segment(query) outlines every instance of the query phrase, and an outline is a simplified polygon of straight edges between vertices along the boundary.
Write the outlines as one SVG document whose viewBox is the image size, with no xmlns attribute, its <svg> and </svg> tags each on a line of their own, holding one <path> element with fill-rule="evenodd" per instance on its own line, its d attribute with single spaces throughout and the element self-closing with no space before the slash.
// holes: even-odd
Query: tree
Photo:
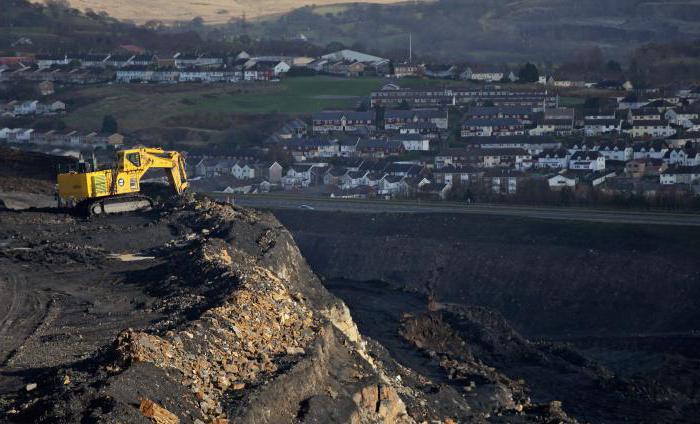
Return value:
<svg viewBox="0 0 700 424">
<path fill-rule="evenodd" d="M 200 16 L 196 16 L 196 17 L 192 19 L 190 23 L 192 27 L 197 28 L 202 28 L 204 25 L 204 19 Z"/>
<path fill-rule="evenodd" d="M 345 45 L 339 42 L 335 41 L 329 43 L 326 47 L 327 52 L 332 52 L 341 50 L 345 49 Z"/>
<path fill-rule="evenodd" d="M 539 81 L 539 72 L 537 68 L 534 64 L 526 63 L 519 71 L 518 76 L 520 82 L 527 83 L 533 83 Z"/>
<path fill-rule="evenodd" d="M 111 115 L 104 115 L 102 123 L 101 132 L 111 134 L 118 132 L 118 123 L 115 117 Z"/>
<path fill-rule="evenodd" d="M 606 65 L 606 69 L 609 71 L 614 72 L 622 72 L 622 67 L 620 63 L 614 60 L 609 60 Z"/>
</svg>

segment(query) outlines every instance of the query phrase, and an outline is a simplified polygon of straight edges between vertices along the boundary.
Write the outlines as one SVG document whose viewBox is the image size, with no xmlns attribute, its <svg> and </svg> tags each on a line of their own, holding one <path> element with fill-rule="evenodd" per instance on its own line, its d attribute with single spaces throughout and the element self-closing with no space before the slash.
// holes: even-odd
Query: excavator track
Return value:
<svg viewBox="0 0 700 424">
<path fill-rule="evenodd" d="M 86 201 L 78 205 L 78 209 L 82 215 L 91 216 L 125 213 L 151 210 L 154 205 L 154 201 L 149 197 L 138 193 L 133 195 L 128 195 L 104 198 L 102 199 Z"/>
</svg>

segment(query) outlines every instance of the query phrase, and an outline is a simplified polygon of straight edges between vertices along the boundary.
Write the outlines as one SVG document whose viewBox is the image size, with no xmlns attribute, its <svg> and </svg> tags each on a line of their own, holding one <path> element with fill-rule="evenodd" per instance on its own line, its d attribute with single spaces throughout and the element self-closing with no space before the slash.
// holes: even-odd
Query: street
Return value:
<svg viewBox="0 0 700 424">
<path fill-rule="evenodd" d="M 264 195 L 238 195 L 232 196 L 236 205 L 254 208 L 269 209 L 290 209 L 363 213 L 447 213 L 470 214 L 485 214 L 551 220 L 567 220 L 627 224 L 695 226 L 700 226 L 700 215 L 665 212 L 643 212 L 623 210 L 600 210 L 575 208 L 472 204 L 471 205 L 445 202 L 392 201 L 356 199 L 337 199 L 274 194 Z M 227 195 L 212 194 L 218 199 L 225 200 Z"/>
</svg>

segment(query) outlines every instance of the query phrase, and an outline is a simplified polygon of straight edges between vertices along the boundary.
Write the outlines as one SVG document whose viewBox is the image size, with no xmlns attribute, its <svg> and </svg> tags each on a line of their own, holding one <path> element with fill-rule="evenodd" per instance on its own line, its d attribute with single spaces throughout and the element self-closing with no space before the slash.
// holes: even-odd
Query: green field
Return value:
<svg viewBox="0 0 700 424">
<path fill-rule="evenodd" d="M 146 84 L 114 85 L 82 88 L 77 91 L 65 93 L 66 99 L 78 105 L 66 118 L 66 123 L 73 127 L 87 129 L 98 129 L 104 115 L 110 114 L 116 117 L 124 131 L 173 125 L 179 116 L 200 116 L 207 117 L 237 114 L 264 114 L 277 113 L 293 115 L 307 114 L 328 108 L 355 108 L 361 99 L 369 95 L 372 90 L 381 87 L 383 80 L 379 78 L 363 78 L 347 79 L 327 77 L 300 77 L 286 79 L 278 83 L 260 84 L 211 85 L 201 84 L 155 85 Z M 182 126 L 196 126 L 183 121 Z"/>
</svg>

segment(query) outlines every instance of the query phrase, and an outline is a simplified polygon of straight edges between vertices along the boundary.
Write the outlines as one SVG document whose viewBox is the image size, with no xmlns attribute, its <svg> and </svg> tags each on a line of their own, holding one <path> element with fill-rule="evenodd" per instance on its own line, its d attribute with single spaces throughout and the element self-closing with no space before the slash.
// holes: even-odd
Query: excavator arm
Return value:
<svg viewBox="0 0 700 424">
<path fill-rule="evenodd" d="M 181 194 L 189 187 L 185 170 L 184 159 L 179 152 L 171 151 L 164 151 L 160 149 L 150 148 L 135 149 L 122 151 L 118 153 L 118 165 L 117 173 L 123 172 L 136 177 L 139 182 L 149 169 L 160 168 L 165 170 L 170 184 L 176 194 Z"/>
</svg>

